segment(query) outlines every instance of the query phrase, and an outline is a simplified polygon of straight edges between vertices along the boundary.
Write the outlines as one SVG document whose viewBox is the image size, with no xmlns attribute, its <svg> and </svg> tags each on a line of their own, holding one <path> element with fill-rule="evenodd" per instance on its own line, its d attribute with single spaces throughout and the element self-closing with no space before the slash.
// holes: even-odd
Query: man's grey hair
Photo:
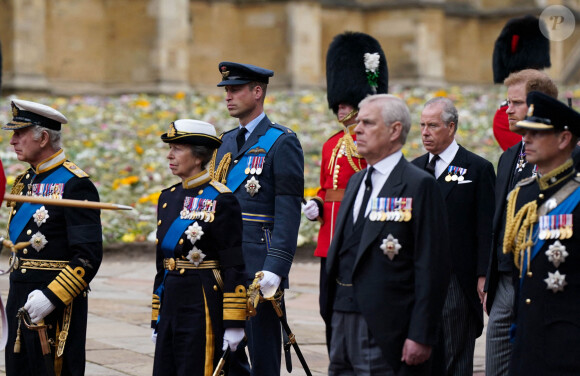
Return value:
<svg viewBox="0 0 580 376">
<path fill-rule="evenodd" d="M 60 150 L 62 145 L 61 138 L 61 132 L 56 130 L 49 129 L 38 125 L 31 126 L 33 134 L 33 139 L 36 141 L 40 140 L 44 131 L 46 131 L 49 137 L 49 142 L 51 147 L 55 150 Z"/>
<path fill-rule="evenodd" d="M 368 96 L 359 103 L 359 108 L 364 105 L 375 102 L 380 102 L 381 108 L 381 114 L 385 125 L 389 126 L 393 123 L 399 121 L 402 125 L 401 135 L 399 140 L 402 145 L 405 144 L 411 125 L 411 116 L 408 108 L 404 101 L 398 97 L 390 94 L 375 94 L 377 95 Z"/>
<path fill-rule="evenodd" d="M 441 115 L 441 119 L 444 123 L 447 128 L 452 121 L 455 125 L 455 129 L 454 132 L 458 131 L 457 130 L 458 122 L 458 112 L 456 108 L 451 100 L 445 97 L 436 97 L 427 101 L 424 106 L 424 109 L 432 105 L 440 105 L 442 108 Z"/>
</svg>

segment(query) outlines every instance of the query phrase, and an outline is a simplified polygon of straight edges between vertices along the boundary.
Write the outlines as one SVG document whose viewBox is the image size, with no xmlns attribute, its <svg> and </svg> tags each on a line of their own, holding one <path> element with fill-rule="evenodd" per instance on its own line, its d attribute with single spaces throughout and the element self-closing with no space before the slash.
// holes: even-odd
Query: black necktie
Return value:
<svg viewBox="0 0 580 376">
<path fill-rule="evenodd" d="M 437 155 L 435 155 L 430 159 L 432 160 L 428 162 L 425 168 L 425 170 L 431 174 L 431 175 L 435 176 L 435 166 L 438 159 L 440 159 L 441 158 Z"/>
<path fill-rule="evenodd" d="M 372 173 L 374 172 L 374 168 L 369 165 L 365 181 L 365 189 L 362 202 L 359 211 L 357 219 L 355 224 L 363 223 L 363 221 L 370 196 L 372 192 Z"/>
<path fill-rule="evenodd" d="M 239 130 L 237 135 L 236 138 L 238 148 L 238 152 L 241 149 L 245 142 L 245 134 L 247 133 L 247 129 L 245 127 L 241 127 Z"/>
</svg>

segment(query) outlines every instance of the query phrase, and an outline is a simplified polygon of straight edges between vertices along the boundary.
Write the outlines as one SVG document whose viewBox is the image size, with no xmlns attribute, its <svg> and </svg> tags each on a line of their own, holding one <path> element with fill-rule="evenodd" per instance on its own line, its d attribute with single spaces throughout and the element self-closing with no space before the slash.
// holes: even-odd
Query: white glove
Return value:
<svg viewBox="0 0 580 376">
<path fill-rule="evenodd" d="M 156 344 L 157 334 L 156 330 L 154 329 L 152 329 L 151 342 L 152 340 L 153 344 Z"/>
<path fill-rule="evenodd" d="M 245 335 L 244 328 L 226 328 L 224 334 L 222 350 L 225 351 L 229 346 L 232 351 L 236 351 L 237 347 Z"/>
<path fill-rule="evenodd" d="M 269 271 L 263 270 L 262 272 L 264 275 L 260 282 L 260 289 L 262 293 L 265 298 L 269 298 L 273 296 L 278 288 L 281 281 L 281 277 Z"/>
<path fill-rule="evenodd" d="M 319 208 L 317 203 L 313 200 L 309 200 L 307 203 L 302 205 L 302 209 L 307 219 L 312 220 L 310 221 L 316 220 L 319 215 Z"/>
<path fill-rule="evenodd" d="M 39 290 L 33 290 L 28 296 L 27 302 L 25 303 L 24 308 L 29 314 L 32 322 L 37 323 L 43 319 L 55 309 L 55 307 L 47 297 Z"/>
</svg>

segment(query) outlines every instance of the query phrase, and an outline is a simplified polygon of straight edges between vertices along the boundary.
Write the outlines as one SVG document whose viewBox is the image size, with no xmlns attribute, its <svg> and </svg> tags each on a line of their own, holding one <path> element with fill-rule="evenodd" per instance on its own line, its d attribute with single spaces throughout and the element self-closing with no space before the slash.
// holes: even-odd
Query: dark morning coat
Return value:
<svg viewBox="0 0 580 376">
<path fill-rule="evenodd" d="M 379 197 L 413 197 L 412 216 L 410 222 L 373 222 L 366 218 L 352 277 L 355 299 L 369 328 L 390 365 L 401 374 L 408 374 L 409 368 L 400 361 L 404 343 L 407 338 L 423 344 L 434 345 L 437 340 L 437 327 L 446 295 L 450 272 L 446 212 L 441 193 L 434 178 L 402 158 L 400 159 L 379 193 Z M 330 282 L 337 278 L 338 259 L 337 254 L 341 247 L 347 215 L 352 215 L 353 204 L 366 171 L 360 171 L 349 180 L 336 223 L 337 229 L 327 255 L 327 268 Z M 380 248 L 382 242 L 390 233 L 403 246 L 391 261 Z M 329 283 L 329 306 L 333 303 L 337 284 Z"/>
<path fill-rule="evenodd" d="M 494 196 L 495 173 L 491 163 L 460 146 L 450 165 L 467 169 L 463 182 L 453 181 L 447 182 L 445 178 L 448 174 L 446 170 L 436 179 L 445 200 L 448 215 L 449 233 L 449 240 L 452 271 L 457 277 L 460 285 L 469 303 L 472 313 L 479 320 L 477 333 L 479 337 L 483 328 L 483 312 L 477 291 L 477 278 L 486 275 L 491 239 Z M 412 162 L 417 166 L 423 169 L 427 163 L 429 154 L 427 153 Z"/>
</svg>

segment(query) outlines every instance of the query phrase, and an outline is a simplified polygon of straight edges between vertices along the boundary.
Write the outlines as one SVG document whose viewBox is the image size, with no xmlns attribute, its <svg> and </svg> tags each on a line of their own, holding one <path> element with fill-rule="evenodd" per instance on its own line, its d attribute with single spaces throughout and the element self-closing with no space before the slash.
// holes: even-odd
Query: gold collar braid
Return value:
<svg viewBox="0 0 580 376">
<path fill-rule="evenodd" d="M 332 176 L 333 173 L 336 157 L 339 152 L 343 152 L 352 168 L 356 172 L 360 171 L 362 168 L 360 161 L 362 157 L 358 152 L 357 148 L 351 135 L 351 126 L 346 126 L 344 123 L 348 121 L 358 114 L 358 110 L 353 110 L 338 122 L 343 124 L 344 128 L 343 130 L 344 134 L 338 141 L 332 152 L 332 154 L 328 166 L 329 172 Z M 353 157 L 359 159 L 358 165 L 354 162 Z"/>
<path fill-rule="evenodd" d="M 533 233 L 533 225 L 538 221 L 537 208 L 537 201 L 535 200 L 527 203 L 514 215 L 517 198 L 520 188 L 518 185 L 509 195 L 507 207 L 505 233 L 503 241 L 503 253 L 507 254 L 513 251 L 514 255 L 514 264 L 520 271 L 520 279 L 521 277 L 522 265 L 521 265 L 525 250 L 527 254 L 527 270 L 530 271 L 530 262 L 531 248 L 534 244 Z"/>
</svg>

